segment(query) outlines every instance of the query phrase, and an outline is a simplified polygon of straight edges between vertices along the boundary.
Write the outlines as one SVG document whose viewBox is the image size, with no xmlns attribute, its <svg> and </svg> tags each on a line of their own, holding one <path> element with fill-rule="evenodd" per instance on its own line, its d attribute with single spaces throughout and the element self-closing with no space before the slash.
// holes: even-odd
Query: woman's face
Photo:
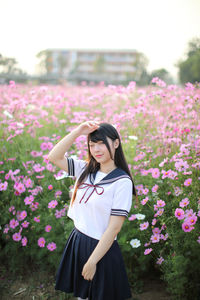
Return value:
<svg viewBox="0 0 200 300">
<path fill-rule="evenodd" d="M 110 161 L 111 159 L 109 151 L 103 141 L 94 142 L 90 141 L 89 140 L 89 145 L 91 154 L 97 162 L 102 163 L 106 163 Z M 113 159 L 114 157 L 115 150 L 114 146 L 114 142 L 108 137 L 107 136 L 107 140 L 109 144 L 111 151 Z"/>
</svg>

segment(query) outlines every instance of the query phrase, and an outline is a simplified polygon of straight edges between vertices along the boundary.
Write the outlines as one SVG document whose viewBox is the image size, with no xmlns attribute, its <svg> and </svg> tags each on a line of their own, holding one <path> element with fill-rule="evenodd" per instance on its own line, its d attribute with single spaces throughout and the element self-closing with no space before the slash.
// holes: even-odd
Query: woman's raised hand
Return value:
<svg viewBox="0 0 200 300">
<path fill-rule="evenodd" d="M 88 121 L 81 123 L 77 128 L 77 129 L 80 135 L 87 135 L 92 132 L 96 130 L 97 129 L 98 129 L 100 122 L 96 121 Z"/>
</svg>

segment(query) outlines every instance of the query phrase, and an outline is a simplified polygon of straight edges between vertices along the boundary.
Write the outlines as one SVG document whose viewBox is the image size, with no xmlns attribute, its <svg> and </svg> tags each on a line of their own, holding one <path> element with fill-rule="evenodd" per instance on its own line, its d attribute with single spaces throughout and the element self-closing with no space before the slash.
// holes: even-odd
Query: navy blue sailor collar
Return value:
<svg viewBox="0 0 200 300">
<path fill-rule="evenodd" d="M 117 167 L 100 180 L 97 185 L 108 184 L 116 181 L 122 178 L 129 178 L 131 180 L 130 176 L 123 170 L 121 168 Z M 96 175 L 99 170 L 97 170 L 94 172 L 89 174 L 89 180 L 92 185 L 93 185 L 96 177 Z"/>
</svg>

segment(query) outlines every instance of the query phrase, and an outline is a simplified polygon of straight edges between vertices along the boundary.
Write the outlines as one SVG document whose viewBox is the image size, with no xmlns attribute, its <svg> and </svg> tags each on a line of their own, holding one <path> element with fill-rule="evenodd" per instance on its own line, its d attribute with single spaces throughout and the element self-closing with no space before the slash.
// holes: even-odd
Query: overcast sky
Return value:
<svg viewBox="0 0 200 300">
<path fill-rule="evenodd" d="M 164 67 L 175 77 L 177 73 L 177 69 L 173 65 L 181 58 L 183 58 L 187 48 L 188 41 L 194 37 L 200 37 L 200 0 L 106 0 L 0 0 L 0 53 L 5 56 L 15 57 L 22 69 L 32 74 L 36 71 L 35 66 L 38 62 L 35 55 L 40 51 L 49 48 L 100 48 L 123 49 L 134 49 L 144 53 L 149 60 L 148 71 Z"/>
</svg>

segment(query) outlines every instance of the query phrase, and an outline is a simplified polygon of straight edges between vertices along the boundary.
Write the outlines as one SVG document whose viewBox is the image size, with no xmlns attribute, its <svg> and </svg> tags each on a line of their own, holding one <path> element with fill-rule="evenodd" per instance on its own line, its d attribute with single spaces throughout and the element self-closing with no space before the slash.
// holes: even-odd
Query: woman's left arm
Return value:
<svg viewBox="0 0 200 300">
<path fill-rule="evenodd" d="M 120 231 L 126 217 L 124 216 L 112 216 L 111 214 L 109 223 L 107 228 L 103 234 L 97 245 L 84 266 L 82 272 L 82 276 L 87 280 L 92 280 L 94 275 L 96 271 L 96 265 L 101 258 L 105 255 L 112 245 L 116 236 Z"/>
</svg>

